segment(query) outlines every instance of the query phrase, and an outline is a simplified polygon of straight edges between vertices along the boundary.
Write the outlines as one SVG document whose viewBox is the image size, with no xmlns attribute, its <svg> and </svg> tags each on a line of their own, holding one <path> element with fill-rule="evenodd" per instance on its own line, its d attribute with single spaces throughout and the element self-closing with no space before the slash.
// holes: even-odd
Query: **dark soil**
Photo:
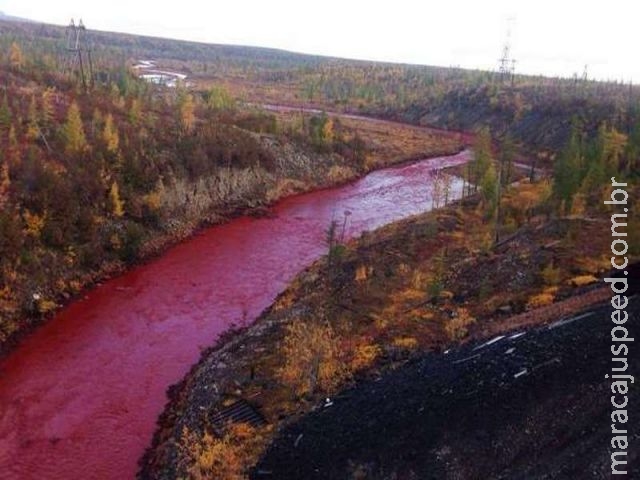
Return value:
<svg viewBox="0 0 640 480">
<path fill-rule="evenodd" d="M 611 408 L 609 382 L 603 376 L 611 370 L 610 305 L 606 304 L 571 322 L 537 328 L 517 337 L 513 334 L 488 345 L 474 343 L 443 354 L 429 354 L 376 380 L 363 383 L 333 399 L 333 406 L 319 409 L 282 431 L 253 472 L 251 478 L 298 479 L 573 479 L 610 479 Z M 640 437 L 640 396 L 637 389 L 631 389 L 629 401 L 629 451 L 628 478 L 640 478 L 640 465 L 637 446 Z M 630 303 L 628 326 L 637 331 L 640 301 L 636 295 Z M 629 373 L 639 372 L 640 357 L 630 344 Z"/>
</svg>

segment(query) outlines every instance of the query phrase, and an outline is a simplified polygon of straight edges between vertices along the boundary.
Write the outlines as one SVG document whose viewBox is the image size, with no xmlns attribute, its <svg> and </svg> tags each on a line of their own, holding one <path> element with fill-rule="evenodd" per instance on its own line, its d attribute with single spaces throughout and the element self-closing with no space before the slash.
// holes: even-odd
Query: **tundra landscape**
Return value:
<svg viewBox="0 0 640 480">
<path fill-rule="evenodd" d="M 17 8 L 0 17 L 0 479 L 301 479 L 577 479 L 640 478 L 640 401 L 634 376 L 640 366 L 637 350 L 640 218 L 636 205 L 640 168 L 640 88 L 633 82 L 590 77 L 587 69 L 570 77 L 551 71 L 519 72 L 508 35 L 493 69 L 351 59 L 272 48 L 201 42 L 102 30 L 76 19 L 65 25 L 24 18 Z"/>
</svg>

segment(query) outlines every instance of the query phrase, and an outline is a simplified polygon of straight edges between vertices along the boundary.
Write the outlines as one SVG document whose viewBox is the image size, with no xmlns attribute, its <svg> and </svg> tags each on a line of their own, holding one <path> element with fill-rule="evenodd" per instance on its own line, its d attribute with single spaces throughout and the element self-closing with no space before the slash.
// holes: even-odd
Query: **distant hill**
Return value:
<svg viewBox="0 0 640 480">
<path fill-rule="evenodd" d="M 24 22 L 28 22 L 33 23 L 33 20 L 32 20 L 25 18 L 8 15 L 1 11 L 0 12 L 0 20 L 7 21 Z"/>
</svg>

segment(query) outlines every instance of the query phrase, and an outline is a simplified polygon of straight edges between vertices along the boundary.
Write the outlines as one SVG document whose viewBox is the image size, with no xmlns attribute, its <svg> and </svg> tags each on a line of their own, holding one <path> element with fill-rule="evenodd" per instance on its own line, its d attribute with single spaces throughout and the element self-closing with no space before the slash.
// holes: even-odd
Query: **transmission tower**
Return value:
<svg viewBox="0 0 640 480">
<path fill-rule="evenodd" d="M 80 18 L 78 25 L 75 24 L 72 18 L 66 30 L 66 41 L 67 59 L 65 68 L 71 76 L 78 68 L 84 89 L 86 90 L 88 85 L 93 85 L 93 67 L 91 53 L 91 46 L 88 37 L 86 28 Z M 86 67 L 89 72 L 84 72 Z"/>
<path fill-rule="evenodd" d="M 513 85 L 516 60 L 511 58 L 511 41 L 512 25 L 514 21 L 514 18 L 509 18 L 508 23 L 506 39 L 503 48 L 501 57 L 499 60 L 499 65 L 498 69 L 499 77 L 501 82 L 510 81 Z"/>
</svg>

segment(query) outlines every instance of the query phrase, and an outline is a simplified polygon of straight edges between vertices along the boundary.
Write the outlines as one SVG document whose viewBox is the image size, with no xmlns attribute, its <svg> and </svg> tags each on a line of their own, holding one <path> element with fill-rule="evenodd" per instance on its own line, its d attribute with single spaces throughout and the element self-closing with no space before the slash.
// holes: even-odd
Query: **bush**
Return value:
<svg viewBox="0 0 640 480">
<path fill-rule="evenodd" d="M 356 371 L 361 370 L 370 367 L 374 363 L 381 353 L 381 348 L 377 345 L 359 345 L 355 350 L 355 352 L 350 364 L 351 370 Z"/>
<path fill-rule="evenodd" d="M 588 285 L 597 282 L 597 278 L 592 275 L 580 275 L 570 279 L 568 282 L 571 286 L 580 287 Z"/>
<path fill-rule="evenodd" d="M 545 285 L 557 285 L 560 281 L 561 272 L 560 268 L 554 267 L 553 263 L 549 263 L 541 272 L 541 275 Z"/>
<path fill-rule="evenodd" d="M 182 453 L 185 458 L 182 460 L 183 466 L 188 472 L 191 478 L 198 480 L 205 479 L 242 480 L 246 478 L 246 470 L 256 462 L 262 451 L 263 439 L 255 429 L 247 424 L 242 423 L 230 425 L 227 430 L 220 438 L 206 433 L 200 438 L 185 427 L 183 431 L 180 445 Z"/>
<path fill-rule="evenodd" d="M 338 340 L 331 326 L 327 323 L 312 320 L 308 321 L 297 320 L 287 325 L 285 337 L 281 349 L 284 359 L 284 364 L 279 371 L 280 380 L 290 387 L 299 395 L 312 394 L 318 389 L 329 393 L 347 378 L 348 372 L 344 365 L 342 353 L 339 348 Z"/>
<path fill-rule="evenodd" d="M 460 340 L 468 335 L 468 328 L 471 324 L 475 323 L 476 319 L 470 315 L 467 309 L 463 308 L 459 308 L 453 318 L 446 322 L 444 328 L 446 333 L 450 340 Z"/>
<path fill-rule="evenodd" d="M 553 303 L 555 296 L 554 294 L 547 292 L 543 292 L 541 293 L 530 297 L 526 305 L 526 309 L 531 309 L 549 305 Z"/>
</svg>

